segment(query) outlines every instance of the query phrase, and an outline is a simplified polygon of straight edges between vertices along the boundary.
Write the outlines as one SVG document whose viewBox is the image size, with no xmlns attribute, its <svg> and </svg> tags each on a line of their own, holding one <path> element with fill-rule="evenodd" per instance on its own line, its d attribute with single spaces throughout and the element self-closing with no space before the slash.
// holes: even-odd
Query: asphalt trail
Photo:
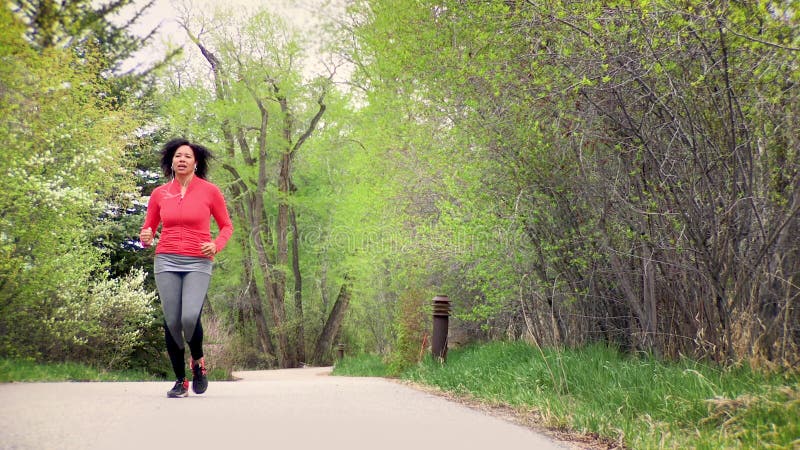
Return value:
<svg viewBox="0 0 800 450">
<path fill-rule="evenodd" d="M 206 394 L 171 400 L 165 394 L 172 384 L 167 382 L 11 383 L 0 384 L 0 449 L 135 449 L 140 450 L 163 449 L 217 450 L 240 449 L 288 449 L 407 450 L 411 449 L 452 450 L 534 449 L 551 450 L 570 448 L 532 430 L 436 396 L 384 379 L 327 376 L 331 368 L 307 368 L 284 370 L 235 373 L 243 379 L 232 382 L 211 382 Z"/>
</svg>

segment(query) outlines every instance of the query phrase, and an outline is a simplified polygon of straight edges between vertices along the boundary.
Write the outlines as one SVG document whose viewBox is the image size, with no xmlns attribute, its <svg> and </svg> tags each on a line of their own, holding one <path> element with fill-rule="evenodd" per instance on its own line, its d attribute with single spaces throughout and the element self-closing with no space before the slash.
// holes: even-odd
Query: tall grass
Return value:
<svg viewBox="0 0 800 450">
<path fill-rule="evenodd" d="M 733 448 L 800 448 L 800 377 L 796 374 L 766 374 L 745 367 L 721 368 L 689 360 L 665 362 L 648 355 L 629 356 L 606 346 L 596 345 L 577 350 L 541 350 L 523 343 L 497 342 L 451 351 L 444 365 L 429 358 L 418 366 L 404 373 L 403 378 L 490 403 L 509 405 L 523 410 L 536 409 L 549 426 L 585 433 L 595 433 L 631 448 L 685 448 L 708 449 Z"/>
</svg>

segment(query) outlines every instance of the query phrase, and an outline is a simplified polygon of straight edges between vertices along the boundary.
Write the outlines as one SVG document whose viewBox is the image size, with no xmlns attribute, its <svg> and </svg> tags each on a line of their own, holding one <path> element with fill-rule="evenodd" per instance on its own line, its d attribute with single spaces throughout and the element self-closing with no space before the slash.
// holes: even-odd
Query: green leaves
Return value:
<svg viewBox="0 0 800 450">
<path fill-rule="evenodd" d="M 722 348 L 737 332 L 720 316 L 699 327 L 686 322 L 667 324 L 658 318 L 672 310 L 695 311 L 696 299 L 721 294 L 729 305 L 763 305 L 763 297 L 746 294 L 744 286 L 775 286 L 773 303 L 795 288 L 768 275 L 767 268 L 732 269 L 758 255 L 768 234 L 754 231 L 767 223 L 794 223 L 774 199 L 798 197 L 796 158 L 784 159 L 780 148 L 795 149 L 798 140 L 785 133 L 796 116 L 796 52 L 781 44 L 798 40 L 795 16 L 778 12 L 776 5 L 654 2 L 550 2 L 545 7 L 532 2 L 393 2 L 369 1 L 368 20 L 356 33 L 373 60 L 356 75 L 371 79 L 370 109 L 363 112 L 380 118 L 380 108 L 392 111 L 397 121 L 375 121 L 397 153 L 387 153 L 408 191 L 407 214 L 402 223 L 415 255 L 397 264 L 425 262 L 429 276 L 414 282 L 448 288 L 452 298 L 462 298 L 462 315 L 505 330 L 530 310 L 542 326 L 531 331 L 540 339 L 556 344 L 600 336 L 649 349 L 694 349 L 691 343 L 680 344 L 672 336 L 714 329 L 716 336 L 703 335 L 703 349 Z M 459 246 L 463 235 L 486 240 L 485 246 Z M 726 349 L 728 359 L 751 351 L 745 345 Z M 728 279 L 712 288 L 704 279 L 717 279 L 722 266 Z M 792 166 L 787 172 L 771 163 L 769 155 Z M 704 275 L 680 268 L 698 267 L 712 268 Z M 639 327 L 643 335 L 629 334 L 629 326 Z M 754 282 L 752 269 L 767 277 Z M 745 207 L 742 198 L 760 199 Z"/>
<path fill-rule="evenodd" d="M 105 263 L 99 250 L 92 246 L 94 223 L 112 201 L 122 202 L 134 189 L 124 157 L 125 144 L 138 124 L 132 113 L 116 106 L 103 96 L 108 82 L 89 67 L 79 65 L 69 51 L 52 49 L 36 52 L 21 39 L 21 26 L 4 6 L 0 12 L 5 27 L 0 32 L 3 51 L 0 78 L 2 101 L 0 105 L 0 138 L 5 143 L 0 168 L 0 207 L 4 211 L 0 223 L 0 247 L 4 262 L 0 266 L 0 302 L 3 306 L 0 322 L 3 336 L 0 340 L 0 354 L 23 354 L 51 356 L 51 352 L 71 350 L 74 336 L 64 329 L 57 330 L 50 326 L 67 320 L 66 310 L 82 313 L 85 302 L 94 295 L 88 290 L 91 280 L 103 273 Z"/>
</svg>

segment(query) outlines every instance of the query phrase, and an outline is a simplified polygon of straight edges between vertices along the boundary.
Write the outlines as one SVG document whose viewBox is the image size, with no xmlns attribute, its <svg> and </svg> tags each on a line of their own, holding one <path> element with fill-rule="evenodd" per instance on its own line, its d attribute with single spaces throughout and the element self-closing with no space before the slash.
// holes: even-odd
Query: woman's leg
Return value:
<svg viewBox="0 0 800 450">
<path fill-rule="evenodd" d="M 189 346 L 192 359 L 196 361 L 203 357 L 202 343 L 203 345 L 203 331 L 201 321 L 201 313 L 210 282 L 210 275 L 202 272 L 187 272 L 183 281 L 182 300 L 182 309 L 181 318 L 184 336 L 185 336 Z"/>
<path fill-rule="evenodd" d="M 182 294 L 184 273 L 176 272 L 162 272 L 155 274 L 155 278 L 164 317 L 165 340 L 168 354 L 177 379 L 181 380 L 186 378 L 184 356 L 185 352 L 181 332 L 181 326 Z"/>
</svg>

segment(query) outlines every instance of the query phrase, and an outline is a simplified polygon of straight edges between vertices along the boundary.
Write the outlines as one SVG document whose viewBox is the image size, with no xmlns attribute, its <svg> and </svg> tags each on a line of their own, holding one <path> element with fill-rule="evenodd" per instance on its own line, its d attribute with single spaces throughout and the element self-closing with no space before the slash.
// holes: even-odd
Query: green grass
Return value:
<svg viewBox="0 0 800 450">
<path fill-rule="evenodd" d="M 155 375 L 143 370 L 134 370 L 112 371 L 98 368 L 84 364 L 72 362 L 48 363 L 41 363 L 23 359 L 12 359 L 0 358 L 0 382 L 49 382 L 72 381 L 164 381 L 163 377 Z M 227 370 L 212 367 L 208 373 L 208 379 L 212 381 L 227 381 L 232 380 L 232 376 Z M 187 375 L 191 375 L 187 368 Z"/>
<path fill-rule="evenodd" d="M 364 376 L 385 377 L 389 374 L 387 366 L 381 358 L 377 355 L 361 354 L 362 355 L 348 356 L 337 362 L 332 371 L 332 375 L 347 376 Z"/>
<path fill-rule="evenodd" d="M 83 364 L 70 362 L 56 363 L 39 363 L 32 361 L 20 359 L 10 359 L 0 358 L 0 382 L 46 382 L 69 381 L 156 381 L 161 379 L 143 371 L 108 371 Z"/>
<path fill-rule="evenodd" d="M 597 345 L 577 350 L 540 350 L 523 343 L 498 342 L 451 351 L 445 365 L 429 359 L 402 374 L 403 378 L 483 401 L 539 411 L 548 426 L 585 433 L 596 433 L 603 437 L 637 449 L 668 448 L 718 449 L 723 448 L 800 448 L 800 376 L 785 374 L 770 375 L 742 367 L 725 369 L 693 361 L 665 362 L 649 356 L 629 356 L 609 347 Z M 367 365 L 373 373 L 380 373 L 380 369 Z"/>
</svg>

